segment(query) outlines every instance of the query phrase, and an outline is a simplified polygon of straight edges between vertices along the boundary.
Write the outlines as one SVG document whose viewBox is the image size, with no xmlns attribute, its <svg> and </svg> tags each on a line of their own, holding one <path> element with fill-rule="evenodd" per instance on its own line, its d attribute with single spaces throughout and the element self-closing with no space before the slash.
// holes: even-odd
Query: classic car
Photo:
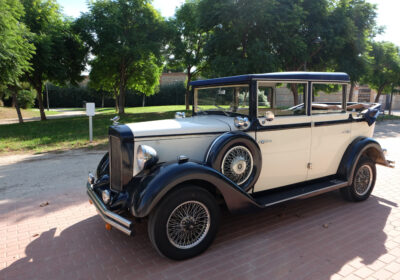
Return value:
<svg viewBox="0 0 400 280">
<path fill-rule="evenodd" d="M 193 109 L 190 117 L 179 111 L 174 119 L 124 124 L 115 123 L 109 127 L 109 150 L 98 165 L 96 175 L 89 174 L 87 189 L 88 196 L 109 229 L 114 228 L 128 235 L 133 235 L 135 221 L 147 219 L 149 239 L 160 254 L 172 259 L 181 260 L 198 255 L 209 247 L 216 236 L 220 218 L 220 206 L 224 205 L 233 212 L 266 207 L 289 200 L 304 198 L 338 189 L 346 200 L 357 202 L 366 200 L 374 188 L 376 177 L 376 164 L 393 167 L 395 162 L 385 159 L 386 151 L 372 138 L 376 120 L 380 108 L 380 104 L 348 102 L 347 91 L 350 79 L 346 73 L 304 72 L 284 72 L 280 73 L 252 74 L 195 81 L 191 81 Z"/>
</svg>

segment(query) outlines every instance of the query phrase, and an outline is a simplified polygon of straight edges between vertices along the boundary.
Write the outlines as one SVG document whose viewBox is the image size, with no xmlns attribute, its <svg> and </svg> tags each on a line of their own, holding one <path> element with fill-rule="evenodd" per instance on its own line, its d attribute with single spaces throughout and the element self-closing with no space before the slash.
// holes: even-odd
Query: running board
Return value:
<svg viewBox="0 0 400 280">
<path fill-rule="evenodd" d="M 290 188 L 286 188 L 282 190 L 277 189 L 277 190 L 266 191 L 262 196 L 255 198 L 255 201 L 262 207 L 266 207 L 286 201 L 294 199 L 301 199 L 310 197 L 321 194 L 325 192 L 328 192 L 345 187 L 349 184 L 347 181 L 335 179 L 325 181 L 311 184 L 308 185 L 296 186 Z"/>
</svg>

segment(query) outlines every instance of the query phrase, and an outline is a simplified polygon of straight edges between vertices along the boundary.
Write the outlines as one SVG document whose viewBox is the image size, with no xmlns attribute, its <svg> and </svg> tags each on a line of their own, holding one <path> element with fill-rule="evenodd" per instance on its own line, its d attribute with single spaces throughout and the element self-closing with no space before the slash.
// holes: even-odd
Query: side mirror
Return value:
<svg viewBox="0 0 400 280">
<path fill-rule="evenodd" d="M 269 111 L 265 112 L 265 117 L 267 121 L 271 121 L 275 119 L 273 118 L 275 117 L 273 112 Z"/>
</svg>

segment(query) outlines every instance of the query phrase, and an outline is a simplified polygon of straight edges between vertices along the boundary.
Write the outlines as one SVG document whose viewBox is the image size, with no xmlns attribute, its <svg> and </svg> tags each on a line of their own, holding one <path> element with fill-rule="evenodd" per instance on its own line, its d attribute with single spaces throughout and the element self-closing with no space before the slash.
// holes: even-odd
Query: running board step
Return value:
<svg viewBox="0 0 400 280">
<path fill-rule="evenodd" d="M 290 200 L 295 199 L 305 198 L 317 195 L 322 193 L 331 191 L 347 186 L 348 182 L 343 180 L 334 179 L 325 181 L 306 185 L 295 186 L 288 188 L 279 189 L 263 192 L 262 196 L 255 198 L 255 200 L 261 207 L 265 207 L 273 205 L 282 202 Z"/>
</svg>

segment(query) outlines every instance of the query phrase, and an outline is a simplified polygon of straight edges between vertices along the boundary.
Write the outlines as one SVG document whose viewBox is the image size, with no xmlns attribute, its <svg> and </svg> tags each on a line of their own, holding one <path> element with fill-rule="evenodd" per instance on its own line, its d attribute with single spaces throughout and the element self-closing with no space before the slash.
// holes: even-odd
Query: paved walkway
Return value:
<svg viewBox="0 0 400 280">
<path fill-rule="evenodd" d="M 201 256 L 181 262 L 172 261 L 159 256 L 148 241 L 145 222 L 136 225 L 136 236 L 131 238 L 115 230 L 106 231 L 93 206 L 88 203 L 84 188 L 86 175 L 89 170 L 93 171 L 103 152 L 74 151 L 61 154 L 39 155 L 32 157 L 17 156 L 0 158 L 0 279 L 248 279 L 396 279 L 400 279 L 400 168 L 391 169 L 378 166 L 378 177 L 373 196 L 364 203 L 350 203 L 343 201 L 337 192 L 330 193 L 304 200 L 293 201 L 254 213 L 235 215 L 224 213 L 218 235 L 213 245 Z M 376 136 L 383 146 L 387 148 L 391 158 L 400 163 L 400 122 L 386 122 L 378 124 Z"/>
<path fill-rule="evenodd" d="M 86 115 L 85 111 L 79 111 L 73 110 L 69 111 L 67 110 L 63 110 L 51 109 L 51 111 L 55 111 L 60 112 L 56 115 L 46 115 L 46 118 L 49 119 L 53 119 L 71 117 L 78 116 L 82 116 Z M 18 118 L 10 118 L 8 119 L 0 119 L 0 125 L 5 124 L 19 123 Z M 41 120 L 40 117 L 34 117 L 30 118 L 24 118 L 24 122 L 39 121 Z"/>
</svg>

